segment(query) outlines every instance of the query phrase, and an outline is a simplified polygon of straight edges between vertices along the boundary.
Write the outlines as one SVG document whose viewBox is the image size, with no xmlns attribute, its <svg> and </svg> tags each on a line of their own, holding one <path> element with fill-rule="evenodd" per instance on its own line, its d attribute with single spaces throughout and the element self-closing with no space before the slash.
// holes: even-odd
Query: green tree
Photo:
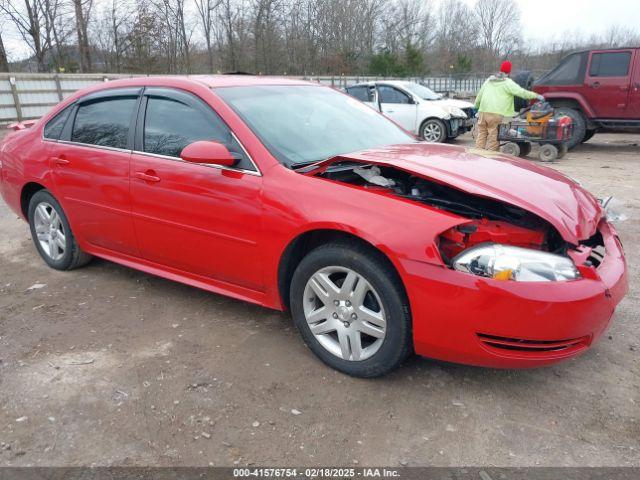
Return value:
<svg viewBox="0 0 640 480">
<path fill-rule="evenodd" d="M 404 60 L 406 72 L 409 75 L 419 75 L 424 73 L 424 60 L 421 51 L 409 42 L 406 46 L 404 56 Z"/>
<path fill-rule="evenodd" d="M 472 59 L 464 54 L 457 55 L 454 67 L 454 73 L 467 73 L 471 71 L 472 67 Z"/>
<path fill-rule="evenodd" d="M 370 62 L 370 73 L 374 75 L 389 76 L 402 76 L 406 75 L 406 70 L 399 57 L 386 50 L 385 50 L 373 55 Z"/>
</svg>

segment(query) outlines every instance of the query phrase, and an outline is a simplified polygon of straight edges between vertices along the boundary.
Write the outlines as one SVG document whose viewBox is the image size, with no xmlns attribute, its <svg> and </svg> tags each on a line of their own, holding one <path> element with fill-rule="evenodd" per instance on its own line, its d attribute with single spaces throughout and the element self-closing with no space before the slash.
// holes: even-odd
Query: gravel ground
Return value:
<svg viewBox="0 0 640 480">
<path fill-rule="evenodd" d="M 631 289 L 602 340 L 583 356 L 556 366 L 528 371 L 506 371 L 475 368 L 415 358 L 394 374 L 375 380 L 358 380 L 336 373 L 316 360 L 302 342 L 287 315 L 201 291 L 100 260 L 81 270 L 63 273 L 48 269 L 36 254 L 26 224 L 0 204 L 0 465 L 54 466 L 115 465 L 351 465 L 640 466 L 640 367 L 638 258 L 640 248 L 640 135 L 598 135 L 552 166 L 582 181 L 596 195 L 613 194 L 627 204 L 631 219 L 618 226 L 630 264 Z M 468 145 L 472 140 L 466 136 L 457 142 Z"/>
</svg>

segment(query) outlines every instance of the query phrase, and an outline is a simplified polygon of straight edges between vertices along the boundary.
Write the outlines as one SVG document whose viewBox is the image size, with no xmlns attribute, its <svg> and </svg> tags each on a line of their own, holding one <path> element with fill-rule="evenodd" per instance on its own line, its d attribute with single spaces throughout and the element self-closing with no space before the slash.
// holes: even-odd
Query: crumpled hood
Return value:
<svg viewBox="0 0 640 480">
<path fill-rule="evenodd" d="M 442 98 L 444 99 L 430 101 L 430 103 L 443 107 L 455 107 L 460 109 L 473 108 L 474 106 L 472 103 L 461 100 L 455 99 L 446 99 Z"/>
<path fill-rule="evenodd" d="M 328 161 L 350 160 L 395 167 L 473 194 L 498 200 L 519 207 L 537 215 L 552 224 L 567 242 L 576 245 L 594 234 L 603 213 L 598 201 L 588 192 L 572 180 L 555 170 L 537 165 L 531 162 L 503 154 L 455 146 L 423 143 L 413 143 L 367 150 L 338 156 Z"/>
</svg>

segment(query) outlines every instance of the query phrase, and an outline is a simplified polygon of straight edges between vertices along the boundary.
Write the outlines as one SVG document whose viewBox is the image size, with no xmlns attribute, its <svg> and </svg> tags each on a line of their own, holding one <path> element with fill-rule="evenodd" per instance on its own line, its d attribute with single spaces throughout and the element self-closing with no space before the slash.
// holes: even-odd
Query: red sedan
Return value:
<svg viewBox="0 0 640 480">
<path fill-rule="evenodd" d="M 289 309 L 307 345 L 327 364 L 351 375 L 367 377 L 383 374 L 398 366 L 411 352 L 438 359 L 491 367 L 522 368 L 548 364 L 583 353 L 603 332 L 627 289 L 626 266 L 620 240 L 597 200 L 575 182 L 558 172 L 508 156 L 418 141 L 374 110 L 335 90 L 306 82 L 269 78 L 222 76 L 182 78 L 138 78 L 106 83 L 77 92 L 35 124 L 16 124 L 0 146 L 0 189 L 7 204 L 29 222 L 36 250 L 51 267 L 66 271 L 83 265 L 95 256 L 218 293 L 281 310 Z"/>
</svg>

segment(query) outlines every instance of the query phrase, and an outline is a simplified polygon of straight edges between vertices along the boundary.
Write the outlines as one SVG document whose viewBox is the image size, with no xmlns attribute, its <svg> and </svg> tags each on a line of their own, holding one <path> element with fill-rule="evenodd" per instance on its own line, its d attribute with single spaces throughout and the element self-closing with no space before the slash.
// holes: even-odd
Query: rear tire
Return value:
<svg viewBox="0 0 640 480">
<path fill-rule="evenodd" d="M 412 351 L 411 315 L 408 301 L 398 274 L 380 253 L 353 242 L 342 242 L 323 245 L 313 250 L 300 262 L 293 276 L 290 294 L 290 304 L 294 322 L 305 342 L 320 360 L 335 369 L 352 376 L 369 378 L 383 375 L 397 368 Z"/>
<path fill-rule="evenodd" d="M 71 270 L 86 265 L 92 259 L 91 255 L 82 251 L 78 245 L 64 211 L 58 202 L 48 190 L 40 190 L 31 197 L 28 210 L 28 218 L 33 241 L 40 255 L 49 266 L 57 270 Z"/>
<path fill-rule="evenodd" d="M 573 125 L 573 136 L 568 140 L 567 145 L 569 150 L 573 148 L 580 143 L 583 142 L 586 136 L 586 120 L 582 112 L 576 109 L 565 107 L 560 107 L 555 109 L 555 112 L 560 115 L 565 115 L 571 118 Z"/>
</svg>

